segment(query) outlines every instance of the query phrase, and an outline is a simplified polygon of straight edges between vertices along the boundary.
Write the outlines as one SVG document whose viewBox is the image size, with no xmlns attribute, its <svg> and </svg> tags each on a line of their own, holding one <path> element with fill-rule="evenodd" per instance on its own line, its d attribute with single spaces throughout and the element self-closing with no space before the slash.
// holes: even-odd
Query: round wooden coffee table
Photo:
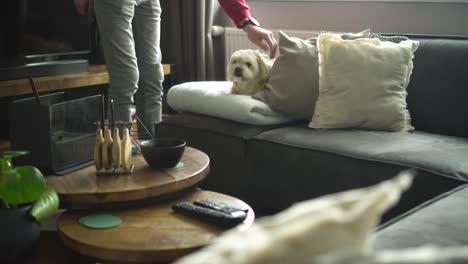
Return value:
<svg viewBox="0 0 468 264">
<path fill-rule="evenodd" d="M 247 229 L 253 223 L 255 216 L 251 207 L 242 201 L 233 197 L 217 193 L 195 189 L 188 193 L 178 198 L 150 206 L 139 208 L 123 210 L 93 211 L 66 211 L 58 218 L 58 228 L 60 236 L 66 245 L 79 253 L 99 259 L 111 261 L 140 262 L 171 262 L 200 248 L 210 243 L 227 229 L 218 227 L 200 220 L 173 212 L 171 208 L 174 204 L 184 201 L 190 202 L 203 199 L 216 199 L 237 206 L 249 209 L 247 218 L 239 225 L 235 227 L 242 230 Z M 79 222 L 80 217 L 96 213 L 109 213 L 121 218 L 122 222 L 119 226 L 108 229 L 93 229 L 82 226 Z"/>
<path fill-rule="evenodd" d="M 182 160 L 184 166 L 172 169 L 151 169 L 142 156 L 143 155 L 133 155 L 133 161 L 135 168 L 133 174 L 115 175 L 103 175 L 97 176 L 94 165 L 85 168 L 63 176 L 50 176 L 46 177 L 46 183 L 51 187 L 57 191 L 60 199 L 60 207 L 70 209 L 89 209 L 118 207 L 123 204 L 130 205 L 141 203 L 142 200 L 156 200 L 165 196 L 170 196 L 194 186 L 206 177 L 209 171 L 209 157 L 203 152 L 191 147 L 186 147 Z"/>
</svg>

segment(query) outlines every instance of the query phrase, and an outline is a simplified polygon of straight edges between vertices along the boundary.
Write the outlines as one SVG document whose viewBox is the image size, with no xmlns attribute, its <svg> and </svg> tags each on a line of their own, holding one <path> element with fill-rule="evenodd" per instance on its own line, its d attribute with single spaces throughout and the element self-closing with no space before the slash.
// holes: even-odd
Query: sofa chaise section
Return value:
<svg viewBox="0 0 468 264">
<path fill-rule="evenodd" d="M 247 159 L 249 170 L 251 191 L 257 192 L 257 203 L 263 207 L 276 206 L 275 210 L 282 210 L 295 202 L 331 193 L 368 186 L 393 177 L 401 170 L 415 168 L 419 170 L 412 188 L 407 192 L 399 205 L 389 213 L 387 217 L 397 215 L 412 208 L 421 203 L 462 184 L 468 180 L 468 168 L 466 164 L 468 157 L 468 139 L 439 135 L 422 132 L 402 133 L 356 130 L 312 130 L 304 124 L 269 130 L 259 134 L 248 141 L 247 148 Z"/>
<path fill-rule="evenodd" d="M 468 185 L 463 185 L 453 190 L 443 194 L 386 223 L 374 234 L 374 249 L 378 251 L 381 250 L 392 250 L 405 249 L 429 245 L 440 247 L 446 247 L 464 245 L 468 245 L 468 225 L 465 223 L 468 218 L 468 210 L 465 205 L 468 200 Z"/>
</svg>

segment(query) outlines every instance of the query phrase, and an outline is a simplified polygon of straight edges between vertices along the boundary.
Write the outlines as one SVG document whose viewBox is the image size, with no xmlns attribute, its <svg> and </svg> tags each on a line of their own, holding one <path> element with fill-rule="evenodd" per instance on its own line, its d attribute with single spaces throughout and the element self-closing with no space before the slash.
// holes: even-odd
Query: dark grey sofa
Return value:
<svg viewBox="0 0 468 264">
<path fill-rule="evenodd" d="M 440 195 L 393 219 L 380 226 L 378 231 L 374 235 L 374 250 L 395 250 L 419 247 L 425 245 L 431 245 L 441 247 L 446 247 L 462 245 L 468 245 L 468 226 L 465 221 L 468 217 L 468 210 L 465 205 L 468 199 L 468 185 L 464 185 Z"/>
<path fill-rule="evenodd" d="M 403 169 L 416 168 L 418 173 L 412 188 L 404 194 L 400 203 L 385 215 L 385 220 L 396 217 L 439 195 L 452 190 L 466 183 L 468 179 L 468 87 L 468 37 L 408 36 L 421 42 L 415 54 L 414 69 L 408 89 L 407 103 L 416 131 L 409 133 L 399 133 L 357 130 L 314 130 L 307 127 L 308 120 L 273 126 L 254 126 L 192 113 L 179 113 L 164 120 L 157 128 L 158 136 L 163 136 L 184 138 L 188 144 L 207 153 L 211 160 L 211 172 L 203 184 L 203 188 L 236 196 L 251 204 L 260 214 L 277 212 L 298 201 L 340 191 L 371 185 L 394 176 Z"/>
</svg>

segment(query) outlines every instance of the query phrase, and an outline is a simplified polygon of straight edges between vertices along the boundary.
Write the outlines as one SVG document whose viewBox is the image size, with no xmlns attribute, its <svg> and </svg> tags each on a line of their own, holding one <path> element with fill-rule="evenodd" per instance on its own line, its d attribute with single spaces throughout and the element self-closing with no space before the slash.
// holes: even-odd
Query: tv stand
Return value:
<svg viewBox="0 0 468 264">
<path fill-rule="evenodd" d="M 88 67 L 88 61 L 83 59 L 74 59 L 70 60 L 47 61 L 34 63 L 29 63 L 25 65 L 10 67 L 0 68 L 0 81 L 7 80 L 20 79 L 32 77 L 34 78 L 53 75 L 59 75 L 86 72 Z"/>
<path fill-rule="evenodd" d="M 78 88 L 82 87 L 109 83 L 109 76 L 105 65 L 89 65 L 86 71 L 81 73 L 58 75 L 54 75 L 34 78 L 35 84 L 39 93 L 61 90 Z M 0 81 L 0 97 L 5 97 L 23 95 L 32 94 L 32 89 L 28 79 L 24 77 L 24 79 Z M 167 64 L 163 64 L 164 72 L 166 76 L 171 74 L 171 65 Z"/>
<path fill-rule="evenodd" d="M 82 89 L 89 86 L 100 85 L 104 85 L 109 83 L 109 77 L 106 65 L 100 64 L 102 65 L 89 65 L 86 71 L 82 73 L 48 76 L 34 78 L 34 82 L 39 94 L 48 93 L 58 91 L 63 91 L 73 89 Z M 20 79 L 14 80 L 0 81 L 0 111 L 8 111 L 7 105 L 14 97 L 19 96 L 32 95 L 33 92 L 28 79 Z M 9 148 L 9 144 L 8 140 L 2 140 L 2 138 L 8 138 L 8 125 L 3 125 L 0 130 L 0 151 Z M 169 88 L 172 81 L 173 74 L 172 65 L 168 64 L 163 64 L 164 73 Z M 1 124 L 8 124 L 7 114 L 0 118 Z"/>
</svg>

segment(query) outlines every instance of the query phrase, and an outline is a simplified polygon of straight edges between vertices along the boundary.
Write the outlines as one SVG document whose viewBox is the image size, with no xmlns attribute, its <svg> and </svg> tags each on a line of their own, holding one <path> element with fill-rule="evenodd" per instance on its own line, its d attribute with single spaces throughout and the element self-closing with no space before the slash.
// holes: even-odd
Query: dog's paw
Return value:
<svg viewBox="0 0 468 264">
<path fill-rule="evenodd" d="M 230 91 L 231 94 L 240 94 L 240 91 L 234 87 L 232 87 Z"/>
</svg>

